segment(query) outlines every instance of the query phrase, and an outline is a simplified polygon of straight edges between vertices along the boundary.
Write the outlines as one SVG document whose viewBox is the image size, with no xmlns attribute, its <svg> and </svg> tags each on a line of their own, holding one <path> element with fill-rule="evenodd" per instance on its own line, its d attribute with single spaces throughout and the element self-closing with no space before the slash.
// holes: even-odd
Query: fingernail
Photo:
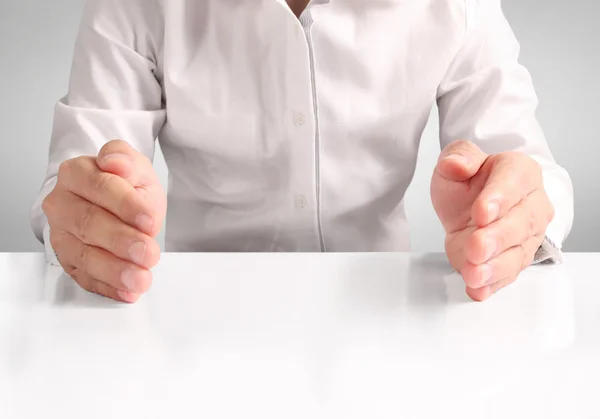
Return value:
<svg viewBox="0 0 600 419">
<path fill-rule="evenodd" d="M 118 153 L 111 153 L 113 154 L 109 154 L 103 157 L 102 161 L 121 159 L 131 159 L 129 155 Z"/>
<path fill-rule="evenodd" d="M 135 270 L 131 269 L 127 269 L 122 273 L 121 277 L 121 281 L 124 286 L 130 291 L 134 291 L 136 287 L 135 280 Z"/>
<path fill-rule="evenodd" d="M 488 283 L 492 279 L 493 273 L 491 266 L 487 264 L 482 264 L 481 266 L 482 280 L 482 284 L 484 285 Z"/>
<path fill-rule="evenodd" d="M 485 261 L 489 260 L 493 257 L 496 252 L 497 247 L 496 242 L 494 239 L 488 238 L 485 242 L 485 253 L 484 257 Z"/>
<path fill-rule="evenodd" d="M 126 291 L 121 290 L 117 290 L 117 293 L 120 298 L 124 301 L 128 303 L 134 303 L 137 299 L 137 295 L 133 293 Z"/>
<path fill-rule="evenodd" d="M 458 163 L 464 165 L 468 165 L 470 164 L 469 160 L 465 157 L 461 155 L 457 154 L 451 154 L 445 157 L 446 160 L 453 160 Z"/>
<path fill-rule="evenodd" d="M 154 223 L 153 218 L 146 214 L 139 214 L 136 218 L 136 225 L 141 229 L 147 232 L 151 231 L 153 228 Z"/>
<path fill-rule="evenodd" d="M 129 255 L 132 261 L 137 264 L 139 265 L 143 265 L 144 261 L 146 248 L 146 244 L 143 242 L 136 242 L 131 245 L 129 249 Z"/>
<path fill-rule="evenodd" d="M 488 223 L 495 221 L 498 217 L 500 213 L 500 207 L 497 201 L 493 201 L 489 202 L 487 207 L 488 215 Z"/>
</svg>

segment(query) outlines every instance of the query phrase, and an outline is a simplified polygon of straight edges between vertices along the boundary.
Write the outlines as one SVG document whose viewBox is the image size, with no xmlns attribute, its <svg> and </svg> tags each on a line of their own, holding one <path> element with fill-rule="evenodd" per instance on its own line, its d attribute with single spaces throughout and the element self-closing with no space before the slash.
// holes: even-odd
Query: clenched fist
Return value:
<svg viewBox="0 0 600 419">
<path fill-rule="evenodd" d="M 537 162 L 525 154 L 517 152 L 507 152 L 488 156 L 472 143 L 464 141 L 456 141 L 443 150 L 433 176 L 431 186 L 431 195 L 434 207 L 446 231 L 445 249 L 451 265 L 462 275 L 467 286 L 467 293 L 472 299 L 480 301 L 484 300 L 501 288 L 515 281 L 520 272 L 531 263 L 545 236 L 546 229 L 554 216 L 554 209 L 544 189 L 541 168 Z"/>
<path fill-rule="evenodd" d="M 157 264 L 160 256 L 160 248 L 155 239 L 160 230 L 166 211 L 166 196 L 148 159 L 122 141 L 112 141 L 104 146 L 97 157 L 79 157 L 64 162 L 59 169 L 57 185 L 44 201 L 42 207 L 50 226 L 50 241 L 62 266 L 69 275 L 84 289 L 119 301 L 133 303 L 150 288 L 152 280 L 151 268 Z"/>
</svg>

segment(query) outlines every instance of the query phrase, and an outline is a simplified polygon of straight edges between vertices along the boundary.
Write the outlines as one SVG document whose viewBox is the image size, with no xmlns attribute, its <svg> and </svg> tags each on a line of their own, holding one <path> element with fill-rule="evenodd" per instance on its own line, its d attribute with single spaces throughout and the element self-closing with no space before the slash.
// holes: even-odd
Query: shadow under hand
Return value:
<svg viewBox="0 0 600 419">
<path fill-rule="evenodd" d="M 415 308 L 425 308 L 430 309 L 447 305 L 449 303 L 462 303 L 471 301 L 466 294 L 464 283 L 460 277 L 449 263 L 445 254 L 441 253 L 414 255 L 410 260 L 407 277 L 408 287 L 408 303 Z"/>
<path fill-rule="evenodd" d="M 571 280 L 561 266 L 536 266 L 526 269 L 515 283 L 501 290 L 483 303 L 473 302 L 465 293 L 465 285 L 460 275 L 451 267 L 444 254 L 411 255 L 407 254 L 358 255 L 344 270 L 341 308 L 348 328 L 387 331 L 397 335 L 410 336 L 413 341 L 432 344 L 461 352 L 463 348 L 479 348 L 475 352 L 483 354 L 502 353 L 519 353 L 547 351 L 568 346 L 574 339 L 574 313 Z"/>
<path fill-rule="evenodd" d="M 98 309 L 96 308 L 108 309 L 123 308 L 129 306 L 127 305 L 84 290 L 62 269 L 56 270 L 57 268 L 49 266 L 46 277 L 45 286 L 45 293 L 51 305 L 59 307 L 72 307 Z"/>
<path fill-rule="evenodd" d="M 344 272 L 344 294 L 347 298 L 346 303 L 354 306 L 381 312 L 397 309 L 399 306 L 432 310 L 446 306 L 450 302 L 466 302 L 470 300 L 464 291 L 464 284 L 449 264 L 444 254 L 433 254 L 413 255 L 406 253 L 388 253 L 386 254 L 372 254 L 357 256 Z"/>
<path fill-rule="evenodd" d="M 448 296 L 457 296 L 455 288 L 461 288 L 461 282 L 448 280 L 454 272 L 443 254 L 433 254 L 415 255 L 407 253 L 388 253 L 384 254 L 371 254 L 356 256 L 344 270 L 343 279 L 343 316 L 349 330 L 355 333 L 358 327 L 362 329 L 362 339 L 369 335 L 376 339 L 391 340 L 405 347 L 410 347 L 437 345 L 442 335 L 441 331 L 444 327 L 444 319 L 450 303 L 455 301 Z"/>
</svg>

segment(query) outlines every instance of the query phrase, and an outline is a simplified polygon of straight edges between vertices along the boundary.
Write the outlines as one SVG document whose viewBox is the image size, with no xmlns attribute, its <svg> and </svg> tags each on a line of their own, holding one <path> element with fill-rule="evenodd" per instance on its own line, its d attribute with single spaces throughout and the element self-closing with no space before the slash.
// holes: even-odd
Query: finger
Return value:
<svg viewBox="0 0 600 419">
<path fill-rule="evenodd" d="M 93 278 L 84 272 L 76 268 L 72 268 L 67 272 L 81 288 L 89 292 L 96 294 L 121 302 L 130 303 L 134 303 L 138 301 L 140 295 L 130 292 L 121 290 L 110 286 Z"/>
<path fill-rule="evenodd" d="M 99 152 L 96 161 L 99 168 L 105 172 L 114 174 L 124 179 L 134 187 L 145 187 L 159 184 L 158 178 L 149 159 L 129 145 L 126 141 L 114 140 L 104 145 Z"/>
<path fill-rule="evenodd" d="M 472 226 L 456 232 L 452 233 L 446 235 L 445 244 L 445 252 L 452 267 L 460 273 L 462 268 L 466 262 L 465 250 L 465 244 L 471 235 L 476 231 L 477 227 Z"/>
<path fill-rule="evenodd" d="M 58 261 L 66 272 L 70 269 L 74 268 L 72 264 L 69 263 L 65 260 L 63 260 L 63 251 L 68 251 L 68 249 L 65 245 L 65 240 L 69 234 L 57 226 L 51 223 L 50 228 L 50 242 L 51 246 L 54 251 Z"/>
<path fill-rule="evenodd" d="M 152 281 L 152 275 L 150 271 L 132 263 L 118 258 L 103 249 L 85 244 L 69 233 L 65 232 L 62 236 L 60 245 L 57 251 L 61 263 L 73 266 L 93 278 L 113 288 L 138 294 L 144 293 L 150 288 Z"/>
<path fill-rule="evenodd" d="M 466 292 L 469 297 L 473 300 L 478 302 L 482 302 L 486 300 L 496 292 L 492 290 L 492 286 L 486 286 L 481 288 L 475 289 L 468 287 L 466 288 Z M 511 284 L 517 280 L 516 276 L 508 278 L 507 279 L 496 284 L 499 288 L 503 288 Z"/>
<path fill-rule="evenodd" d="M 541 168 L 534 160 L 522 153 L 514 152 L 508 152 L 493 156 L 491 169 L 484 188 L 475 201 L 473 205 L 471 217 L 478 226 L 484 226 L 502 217 L 523 199 L 533 192 L 543 187 Z"/>
<path fill-rule="evenodd" d="M 466 241 L 464 251 L 467 260 L 475 265 L 483 263 L 502 253 L 506 250 L 536 236 L 542 237 L 552 216 L 552 206 L 546 194 L 541 190 L 537 190 L 528 196 L 508 212 L 505 216 L 482 228 L 477 229 Z"/>
<path fill-rule="evenodd" d="M 122 259 L 130 261 L 148 269 L 152 268 L 158 263 L 160 256 L 160 248 L 156 240 L 136 229 L 126 224 L 111 213 L 66 190 L 57 192 L 60 207 L 52 219 L 53 225 L 73 235 L 81 241 L 86 244 L 102 248 Z"/>
<path fill-rule="evenodd" d="M 150 160 L 148 157 L 134 149 L 131 145 L 124 141 L 120 140 L 114 140 L 104 145 L 98 154 L 96 161 L 98 166 L 102 171 L 114 174 L 124 179 L 128 182 L 139 192 L 147 198 L 147 200 L 155 210 L 156 218 L 158 218 L 151 221 L 144 217 L 141 218 L 150 225 L 153 225 L 151 236 L 154 237 L 157 235 L 163 220 L 166 214 L 166 195 Z"/>
<path fill-rule="evenodd" d="M 161 207 L 153 205 L 156 198 L 152 199 L 137 190 L 124 179 L 116 175 L 102 171 L 96 166 L 95 159 L 88 157 L 80 157 L 63 163 L 59 169 L 58 182 L 65 189 L 110 212 L 126 223 L 153 237 L 157 236 L 162 223 L 163 211 Z"/>
<path fill-rule="evenodd" d="M 465 265 L 463 272 L 463 277 L 467 286 L 467 293 L 474 301 L 484 301 L 499 290 L 513 283 L 518 277 L 520 273 L 532 263 L 540 243 L 537 239 L 533 238 L 528 240 L 522 245 L 516 246 L 508 250 L 501 255 L 486 264 L 491 268 L 492 277 L 483 286 L 481 283 L 485 278 L 481 276 L 482 270 L 469 264 Z"/>
<path fill-rule="evenodd" d="M 441 154 L 436 167 L 436 172 L 442 177 L 452 181 L 462 182 L 471 178 L 477 173 L 488 157 L 489 156 L 478 148 L 474 143 L 467 141 L 455 141 L 446 147 Z"/>
<path fill-rule="evenodd" d="M 498 282 L 510 277 L 518 275 L 521 270 L 530 265 L 543 239 L 539 237 L 534 237 L 525 241 L 524 244 L 514 246 L 490 260 L 481 264 L 474 264 L 468 261 L 462 266 L 461 273 L 467 286 L 471 288 L 476 289 Z"/>
<path fill-rule="evenodd" d="M 131 303 L 135 302 L 139 299 L 139 295 L 135 293 L 115 288 L 102 282 L 98 281 L 83 271 L 66 262 L 69 258 L 67 257 L 70 249 L 68 245 L 65 241 L 69 239 L 69 234 L 59 228 L 54 227 L 51 231 L 50 237 L 51 243 L 57 254 L 57 258 L 68 275 L 78 283 L 79 286 L 85 290 L 110 298 L 116 301 Z"/>
</svg>

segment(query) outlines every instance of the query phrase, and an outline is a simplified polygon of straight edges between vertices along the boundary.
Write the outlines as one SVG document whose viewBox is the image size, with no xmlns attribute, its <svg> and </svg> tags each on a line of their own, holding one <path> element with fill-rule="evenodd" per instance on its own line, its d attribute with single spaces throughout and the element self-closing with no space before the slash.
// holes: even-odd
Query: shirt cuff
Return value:
<svg viewBox="0 0 600 419">
<path fill-rule="evenodd" d="M 50 228 L 48 224 L 46 224 L 43 230 L 43 240 L 45 251 L 46 262 L 54 266 L 61 266 L 61 265 L 53 248 L 50 243 Z"/>
<path fill-rule="evenodd" d="M 562 251 L 562 246 L 566 237 L 570 231 L 573 219 L 573 195 L 570 180 L 564 170 L 558 170 L 546 170 L 544 173 L 544 188 L 555 210 L 555 216 L 546 228 L 545 237 L 534 257 L 533 264 L 546 263 L 553 263 L 557 264 L 564 263 L 564 255 Z M 543 166 L 549 166 L 547 162 L 542 161 L 539 163 Z"/>
<path fill-rule="evenodd" d="M 564 261 L 564 256 L 559 245 L 554 242 L 546 235 L 541 245 L 536 253 L 532 264 L 549 263 L 562 264 Z"/>
</svg>

